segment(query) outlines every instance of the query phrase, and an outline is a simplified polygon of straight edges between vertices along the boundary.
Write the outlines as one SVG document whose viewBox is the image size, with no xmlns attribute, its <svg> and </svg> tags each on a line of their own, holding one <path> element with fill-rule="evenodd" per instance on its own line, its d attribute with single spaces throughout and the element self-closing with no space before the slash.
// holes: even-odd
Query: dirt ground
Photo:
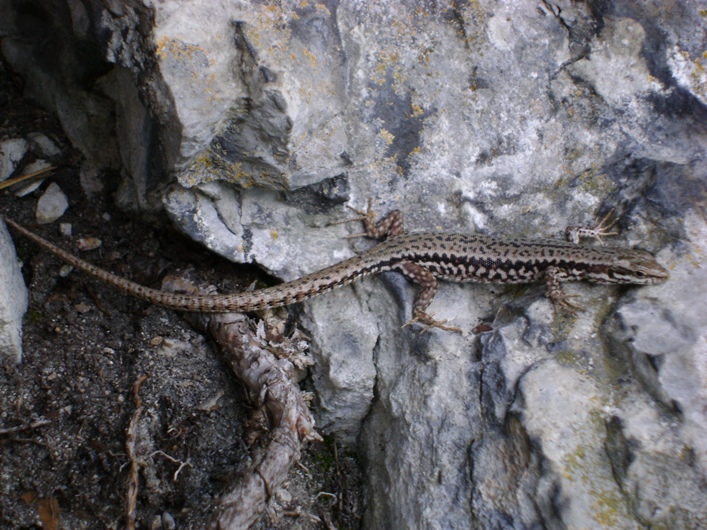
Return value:
<svg viewBox="0 0 707 530">
<path fill-rule="evenodd" d="M 81 529 L 124 528 L 127 480 L 126 429 L 136 407 L 132 386 L 142 376 L 148 376 L 138 390 L 143 409 L 137 431 L 137 449 L 140 465 L 137 510 L 137 528 L 204 528 L 215 499 L 251 463 L 245 434 L 251 408 L 238 381 L 207 338 L 191 329 L 178 314 L 132 299 L 75 271 L 64 277 L 61 261 L 13 233 L 31 300 L 24 322 L 24 357 L 21 365 L 4 365 L 0 377 L 0 527 L 9 529 L 50 528 Z M 98 197 L 87 198 L 79 183 L 80 155 L 72 150 L 55 119 L 21 96 L 16 82 L 0 65 L 0 139 L 21 137 L 40 130 L 62 147 L 61 166 L 39 190 L 19 199 L 9 190 L 0 191 L 0 211 L 73 253 L 79 237 L 98 237 L 103 243 L 98 249 L 80 254 L 89 261 L 146 285 L 157 286 L 164 273 L 182 274 L 216 285 L 221 292 L 241 290 L 255 279 L 266 281 L 254 268 L 238 267 L 203 250 L 166 226 L 154 228 L 114 208 L 109 187 Z M 332 439 L 322 444 L 306 445 L 300 465 L 293 466 L 285 487 L 275 493 L 271 506 L 255 528 L 359 528 L 362 507 L 360 466 L 354 454 L 336 448 Z M 60 237 L 57 223 L 37 227 L 33 217 L 38 198 L 49 182 L 56 182 L 69 198 L 70 208 L 60 222 L 72 224 L 73 238 Z"/>
</svg>

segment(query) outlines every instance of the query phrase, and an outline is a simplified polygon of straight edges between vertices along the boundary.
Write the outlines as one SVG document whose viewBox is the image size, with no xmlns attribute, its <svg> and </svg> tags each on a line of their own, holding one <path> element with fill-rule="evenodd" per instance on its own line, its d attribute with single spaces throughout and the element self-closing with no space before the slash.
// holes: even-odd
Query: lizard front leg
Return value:
<svg viewBox="0 0 707 530">
<path fill-rule="evenodd" d="M 367 209 L 365 212 L 349 206 L 350 209 L 359 214 L 359 217 L 342 221 L 340 224 L 356 221 L 364 221 L 365 232 L 348 236 L 346 238 L 367 237 L 378 239 L 389 239 L 404 234 L 404 225 L 402 212 L 398 210 L 394 210 L 376 223 L 375 219 L 376 215 L 372 208 L 372 199 L 369 198 Z"/>
<path fill-rule="evenodd" d="M 617 235 L 619 232 L 612 232 L 608 231 L 617 223 L 618 219 L 616 217 L 613 221 L 609 222 L 609 220 L 614 213 L 614 208 L 601 220 L 597 219 L 593 227 L 573 226 L 566 227 L 565 236 L 568 241 L 576 244 L 580 243 L 581 238 L 592 238 L 597 240 L 600 244 L 603 243 L 602 237 Z"/>
<path fill-rule="evenodd" d="M 434 327 L 447 331 L 462 333 L 460 328 L 445 325 L 447 321 L 437 321 L 425 311 L 436 294 L 439 284 L 437 279 L 429 270 L 413 262 L 405 261 L 396 265 L 395 269 L 401 272 L 408 280 L 421 286 L 422 290 L 417 296 L 413 305 L 413 318 L 402 326 L 403 328 L 416 322 L 420 322 L 428 325 L 422 329 L 421 334 Z M 349 238 L 358 237 L 369 237 L 377 239 L 390 239 L 403 234 L 404 230 L 403 214 L 398 210 L 394 210 L 376 223 L 371 199 L 369 198 L 366 212 L 349 207 L 360 216 L 343 222 L 358 221 L 363 221 L 366 232 L 349 236 Z"/>
</svg>

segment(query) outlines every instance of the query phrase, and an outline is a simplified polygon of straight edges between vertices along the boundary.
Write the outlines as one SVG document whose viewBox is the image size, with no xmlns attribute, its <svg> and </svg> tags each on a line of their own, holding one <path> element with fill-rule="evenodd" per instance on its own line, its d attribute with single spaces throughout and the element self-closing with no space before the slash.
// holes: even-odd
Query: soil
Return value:
<svg viewBox="0 0 707 530">
<path fill-rule="evenodd" d="M 252 410 L 239 383 L 207 338 L 190 328 L 176 313 L 130 298 L 76 271 L 64 275 L 63 262 L 13 233 L 31 300 L 24 322 L 23 360 L 20 365 L 5 365 L 0 372 L 0 429 L 27 427 L 0 435 L 0 527 L 9 529 L 50 528 L 83 529 L 124 528 L 127 481 L 126 430 L 136 408 L 133 384 L 147 375 L 138 392 L 142 408 L 138 425 L 136 448 L 140 463 L 136 528 L 203 528 L 211 515 L 215 499 L 251 464 L 245 426 Z M 79 182 L 81 156 L 73 150 L 54 117 L 22 98 L 16 81 L 0 64 L 0 140 L 23 137 L 40 130 L 63 148 L 59 168 L 37 191 L 20 199 L 10 190 L 0 191 L 0 211 L 71 252 L 78 253 L 75 242 L 82 237 L 100 238 L 100 248 L 80 253 L 88 261 L 144 284 L 157 287 L 164 273 L 187 275 L 217 286 L 221 292 L 241 290 L 254 280 L 268 281 L 254 268 L 238 267 L 205 251 L 166 225 L 155 227 L 115 209 L 109 184 L 100 195 L 87 197 Z M 324 444 L 306 444 L 300 464 L 292 467 L 286 486 L 277 491 L 256 528 L 359 528 L 362 506 L 360 465 L 354 453 L 338 450 L 330 437 Z M 50 182 L 58 183 L 71 205 L 59 222 L 72 224 L 72 238 L 59 235 L 58 222 L 38 227 L 33 219 L 38 197 Z"/>
</svg>

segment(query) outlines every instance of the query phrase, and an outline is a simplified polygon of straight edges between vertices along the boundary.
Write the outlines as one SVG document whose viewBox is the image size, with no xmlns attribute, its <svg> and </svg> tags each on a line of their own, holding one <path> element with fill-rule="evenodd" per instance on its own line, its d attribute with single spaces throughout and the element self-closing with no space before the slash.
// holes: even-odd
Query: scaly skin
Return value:
<svg viewBox="0 0 707 530">
<path fill-rule="evenodd" d="M 11 220 L 3 217 L 6 223 L 18 232 L 77 268 L 136 297 L 153 304 L 172 309 L 191 312 L 247 312 L 297 303 L 347 285 L 360 278 L 388 271 L 398 271 L 422 287 L 413 306 L 413 320 L 451 331 L 460 331 L 435 320 L 425 312 L 438 289 L 438 279 L 457 282 L 476 282 L 500 284 L 546 282 L 549 297 L 557 305 L 571 312 L 575 306 L 559 286 L 561 282 L 586 280 L 590 282 L 645 285 L 666 281 L 669 273 L 646 251 L 589 247 L 573 242 L 493 237 L 482 235 L 431 233 L 403 234 L 402 215 L 397 210 L 375 225 L 370 209 L 359 218 L 365 222 L 367 236 L 388 239 L 369 250 L 345 261 L 290 282 L 251 292 L 209 295 L 181 295 L 148 288 L 99 268 L 63 250 Z M 610 235 L 603 219 L 594 229 L 568 230 L 576 238 L 578 234 L 598 238 L 602 235 Z"/>
</svg>

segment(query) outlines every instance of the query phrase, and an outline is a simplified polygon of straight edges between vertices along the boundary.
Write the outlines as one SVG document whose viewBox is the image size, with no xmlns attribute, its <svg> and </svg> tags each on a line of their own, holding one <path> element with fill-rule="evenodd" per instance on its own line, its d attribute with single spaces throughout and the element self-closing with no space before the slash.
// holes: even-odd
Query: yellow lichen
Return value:
<svg viewBox="0 0 707 530">
<path fill-rule="evenodd" d="M 395 136 L 387 130 L 385 129 L 381 129 L 380 133 L 379 131 L 379 136 L 385 141 L 387 145 L 391 145 L 395 138 Z"/>
<path fill-rule="evenodd" d="M 306 48 L 303 48 L 302 51 L 303 55 L 309 59 L 310 65 L 314 69 L 317 65 L 317 59 L 315 55 Z"/>
<path fill-rule="evenodd" d="M 331 16 L 331 13 L 326 6 L 326 5 L 319 3 L 314 5 L 316 6 L 315 7 L 318 11 L 323 12 L 329 16 Z"/>
<path fill-rule="evenodd" d="M 596 499 L 593 505 L 594 511 L 592 516 L 595 521 L 607 528 L 616 528 L 619 521 L 619 516 L 623 511 L 623 502 L 616 492 L 609 490 L 605 490 L 600 492 L 592 492 Z"/>
</svg>

